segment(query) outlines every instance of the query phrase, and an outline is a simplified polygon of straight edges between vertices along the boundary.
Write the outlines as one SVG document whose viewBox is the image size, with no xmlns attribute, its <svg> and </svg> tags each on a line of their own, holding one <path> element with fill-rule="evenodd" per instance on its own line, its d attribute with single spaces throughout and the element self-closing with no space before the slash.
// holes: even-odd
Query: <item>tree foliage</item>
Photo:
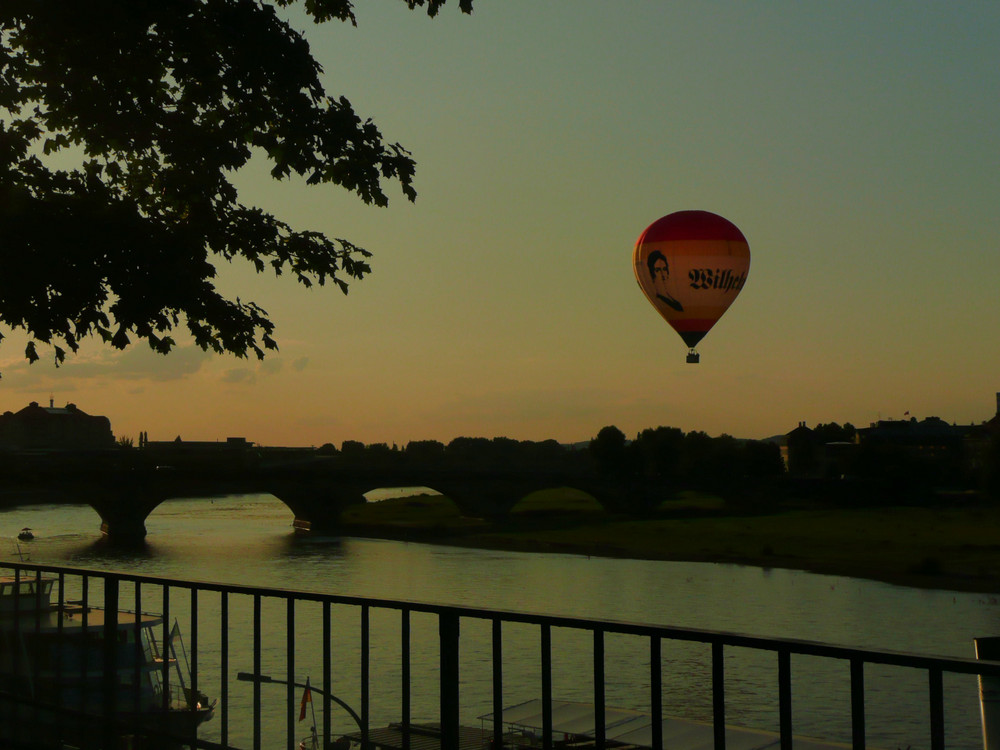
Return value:
<svg viewBox="0 0 1000 750">
<path fill-rule="evenodd" d="M 662 482 L 666 486 L 700 489 L 720 490 L 751 480 L 770 479 L 784 474 L 784 466 L 779 447 L 773 443 L 750 440 L 740 440 L 725 434 L 713 438 L 703 431 L 683 432 L 676 428 L 663 426 L 642 430 L 634 441 L 628 441 L 621 430 L 611 425 L 601 429 L 589 445 L 589 453 L 598 471 L 609 476 L 640 478 Z"/>
<path fill-rule="evenodd" d="M 813 431 L 814 440 L 818 443 L 823 444 L 834 442 L 853 442 L 856 435 L 856 428 L 850 423 L 846 423 L 842 426 L 835 422 L 825 424 L 820 422 Z"/>
<path fill-rule="evenodd" d="M 608 425 L 599 430 L 597 436 L 590 441 L 588 448 L 589 453 L 599 470 L 605 474 L 615 476 L 626 476 L 631 473 L 633 466 L 632 456 L 629 451 L 627 438 L 621 430 L 613 425 Z"/>
<path fill-rule="evenodd" d="M 95 334 L 119 350 L 140 339 L 164 354 L 175 344 L 170 332 L 185 325 L 201 348 L 261 357 L 276 346 L 268 314 L 254 302 L 227 298 L 213 284 L 218 263 L 243 257 L 260 272 L 289 273 L 306 286 L 331 283 L 342 289 L 369 273 L 368 252 L 350 241 L 292 227 L 262 209 L 242 204 L 230 177 L 257 153 L 269 160 L 275 180 L 297 175 L 310 184 L 334 184 L 357 194 L 365 203 L 386 206 L 385 182 L 392 181 L 413 201 L 414 160 L 400 144 L 385 142 L 375 123 L 356 114 L 348 99 L 328 95 L 306 39 L 279 16 L 276 9 L 300 0 L 4 0 L 0 7 L 0 325 L 28 333 L 27 359 L 37 360 L 36 343 L 51 345 L 57 364 L 86 337 Z M 350 0 L 301 0 L 311 20 L 356 22 Z M 447 0 L 401 0 L 435 15 Z M 460 10 L 471 13 L 472 0 L 457 0 Z"/>
</svg>

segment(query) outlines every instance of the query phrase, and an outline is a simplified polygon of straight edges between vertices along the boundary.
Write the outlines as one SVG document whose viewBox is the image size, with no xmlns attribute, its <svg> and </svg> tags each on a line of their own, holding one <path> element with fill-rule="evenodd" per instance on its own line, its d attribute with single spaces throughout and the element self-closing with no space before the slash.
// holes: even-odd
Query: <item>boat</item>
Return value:
<svg viewBox="0 0 1000 750">
<path fill-rule="evenodd" d="M 20 540 L 25 541 L 34 539 L 34 535 L 31 529 L 25 526 L 19 533 L 17 537 Z"/>
<path fill-rule="evenodd" d="M 656 734 L 661 747 L 677 750 L 712 750 L 715 746 L 715 727 L 711 722 L 675 717 L 661 717 L 658 728 L 651 713 L 625 708 L 605 707 L 603 721 L 604 747 L 625 750 L 651 750 L 657 746 Z M 548 719 L 555 750 L 593 750 L 597 746 L 598 718 L 594 703 L 559 700 L 551 700 Z M 504 747 L 514 750 L 538 750 L 543 747 L 546 719 L 543 701 L 536 698 L 503 709 L 499 717 Z M 988 750 L 1000 747 L 1000 677 L 981 676 L 979 680 L 983 746 Z M 782 740 L 780 733 L 728 725 L 724 728 L 726 748 L 741 750 L 781 750 Z M 819 738 L 794 735 L 791 739 L 794 750 L 850 750 L 851 745 Z M 977 659 L 1000 661 L 1000 636 L 975 639 Z M 402 750 L 404 746 L 395 735 L 381 743 L 382 735 L 372 742 L 380 750 Z M 492 712 L 479 717 L 484 726 L 490 724 L 489 734 L 493 737 L 496 718 Z M 360 734 L 347 736 L 360 747 Z M 470 746 L 461 750 L 474 750 Z"/>
<path fill-rule="evenodd" d="M 0 740 L 31 741 L 30 747 L 45 747 L 49 738 L 39 744 L 39 732 L 58 733 L 57 742 L 69 742 L 75 747 L 97 746 L 108 730 L 107 716 L 113 710 L 115 735 L 145 738 L 136 746 L 155 747 L 176 747 L 182 738 L 194 738 L 198 726 L 212 717 L 216 703 L 192 688 L 187 657 L 176 621 L 165 638 L 163 615 L 125 610 L 115 611 L 113 620 L 104 609 L 61 599 L 53 602 L 54 577 L 0 576 L 0 699 L 6 711 L 15 710 L 18 720 L 0 725 Z M 105 631 L 114 626 L 117 644 L 115 649 L 105 648 Z M 106 679 L 105 666 L 112 657 L 117 669 L 113 679 Z"/>
<path fill-rule="evenodd" d="M 551 703 L 551 731 L 556 739 L 552 745 L 559 750 L 593 750 L 597 745 L 597 714 L 594 704 L 554 699 Z M 604 711 L 605 747 L 633 750 L 652 750 L 655 746 L 653 717 L 647 712 L 623 708 L 606 707 Z M 542 700 L 533 699 L 504 709 L 500 717 L 503 726 L 504 747 L 525 750 L 537 750 L 543 746 L 544 717 Z M 674 717 L 662 717 L 659 729 L 662 747 L 683 750 L 712 750 L 715 746 L 715 729 L 713 723 Z M 725 726 L 725 747 L 741 750 L 781 750 L 781 737 L 779 733 L 733 726 Z M 815 738 L 794 736 L 793 743 L 795 750 L 849 750 L 851 745 Z M 490 713 L 479 717 L 482 722 L 492 724 L 495 717 Z"/>
</svg>

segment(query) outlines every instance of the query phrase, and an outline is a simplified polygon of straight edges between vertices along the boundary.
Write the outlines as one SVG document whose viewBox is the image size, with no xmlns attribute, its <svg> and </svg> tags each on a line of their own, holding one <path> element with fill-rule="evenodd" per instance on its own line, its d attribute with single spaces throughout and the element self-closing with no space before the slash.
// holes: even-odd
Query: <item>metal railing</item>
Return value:
<svg viewBox="0 0 1000 750">
<path fill-rule="evenodd" d="M 36 581 L 28 594 L 0 604 L 0 738 L 6 747 L 61 747 L 61 743 L 92 748 L 148 747 L 152 736 L 190 748 L 296 748 L 300 734 L 302 673 L 314 680 L 320 718 L 315 733 L 328 741 L 335 736 L 334 713 L 347 709 L 351 730 L 368 747 L 373 726 L 373 687 L 386 688 L 390 681 L 372 675 L 373 614 L 396 621 L 389 640 L 399 638 L 388 657 L 396 682 L 378 713 L 403 727 L 401 750 L 410 750 L 409 726 L 414 725 L 414 662 L 418 649 L 422 666 L 430 658 L 439 673 L 431 711 L 440 726 L 440 750 L 459 750 L 463 710 L 485 709 L 500 718 L 505 707 L 505 634 L 514 627 L 537 631 L 536 688 L 542 707 L 540 747 L 551 750 L 559 744 L 553 724 L 554 629 L 567 629 L 582 638 L 586 674 L 579 675 L 595 711 L 594 745 L 597 750 L 607 747 L 608 638 L 627 637 L 646 669 L 640 709 L 651 716 L 652 750 L 663 750 L 664 643 L 702 643 L 708 650 L 711 722 L 716 750 L 725 750 L 727 739 L 727 655 L 738 648 L 772 655 L 778 676 L 773 690 L 781 750 L 793 749 L 793 658 L 816 657 L 847 666 L 850 743 L 856 750 L 866 748 L 866 671 L 879 665 L 915 670 L 926 675 L 927 748 L 945 748 L 945 675 L 1000 676 L 1000 662 L 930 656 L 708 630 L 546 615 L 185 580 L 8 561 L 0 571 L 16 583 Z M 462 634 L 472 623 L 489 635 L 474 655 L 486 673 L 486 705 L 462 707 L 462 690 L 468 679 L 459 646 Z M 138 637 L 140 626 L 152 621 L 161 659 L 150 665 L 149 646 Z M 184 624 L 188 670 L 177 663 L 175 618 Z M 41 581 L 54 578 L 57 594 L 48 609 L 42 606 Z M 505 745 L 504 725 L 497 719 L 488 738 L 496 749 Z M 207 692 L 216 698 L 213 719 L 199 727 Z M 416 638 L 415 620 L 436 625 L 430 638 Z M 263 687 L 272 684 L 285 687 L 283 699 L 265 698 Z M 140 686 L 161 684 L 153 706 Z M 335 640 L 346 638 L 355 642 L 335 654 Z M 171 689 L 188 697 L 186 702 L 170 704 Z M 421 694 L 421 711 L 428 713 L 428 696 Z M 355 708 L 340 696 L 349 688 Z M 100 650 L 98 664 L 87 648 Z M 380 636 L 377 648 L 384 651 L 386 638 Z M 420 691 L 433 693 L 423 679 Z"/>
</svg>

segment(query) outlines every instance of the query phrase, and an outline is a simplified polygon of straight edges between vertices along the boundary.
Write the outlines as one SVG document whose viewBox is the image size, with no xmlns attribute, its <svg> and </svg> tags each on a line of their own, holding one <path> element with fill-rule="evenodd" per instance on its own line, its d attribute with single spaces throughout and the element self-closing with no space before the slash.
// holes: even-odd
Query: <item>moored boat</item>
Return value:
<svg viewBox="0 0 1000 750">
<path fill-rule="evenodd" d="M 17 720 L 0 727 L 0 736 L 17 741 L 46 732 L 58 732 L 58 739 L 80 747 L 100 744 L 95 735 L 106 734 L 108 715 L 113 716 L 116 734 L 157 736 L 159 746 L 170 745 L 169 738 L 192 737 L 200 724 L 211 718 L 215 705 L 203 694 L 192 689 L 186 656 L 176 622 L 167 634 L 162 615 L 124 610 L 110 612 L 78 602 L 52 601 L 56 578 L 41 576 L 0 576 L 0 696 L 11 708 Z M 105 635 L 114 631 L 115 645 L 108 648 Z"/>
</svg>

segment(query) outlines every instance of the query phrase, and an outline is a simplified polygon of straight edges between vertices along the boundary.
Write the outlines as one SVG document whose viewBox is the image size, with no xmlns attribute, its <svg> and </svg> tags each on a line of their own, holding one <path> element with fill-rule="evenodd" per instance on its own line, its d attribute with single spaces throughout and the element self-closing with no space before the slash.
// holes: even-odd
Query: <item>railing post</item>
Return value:
<svg viewBox="0 0 1000 750">
<path fill-rule="evenodd" d="M 295 689 L 295 618 L 294 597 L 289 596 L 286 600 L 286 624 L 285 628 L 286 648 L 286 712 L 286 744 L 287 750 L 294 750 L 295 742 L 296 714 L 295 710 L 296 702 Z"/>
<path fill-rule="evenodd" d="M 331 709 L 332 679 L 332 648 L 331 644 L 332 630 L 331 605 L 328 601 L 322 604 L 322 627 L 323 677 L 322 675 L 324 700 L 323 707 L 323 731 L 324 743 L 331 743 L 332 722 Z"/>
<path fill-rule="evenodd" d="M 712 678 L 713 712 L 714 746 L 715 750 L 725 750 L 726 743 L 725 706 L 725 682 L 724 659 L 724 648 L 721 641 L 712 641 Z"/>
<path fill-rule="evenodd" d="M 261 652 L 262 648 L 261 637 L 261 594 L 253 594 L 253 675 L 261 675 L 262 665 Z M 253 709 L 252 713 L 253 735 L 252 739 L 254 750 L 261 750 L 261 685 L 259 680 L 254 680 L 253 687 Z"/>
<path fill-rule="evenodd" d="M 134 630 L 133 658 L 134 662 L 132 673 L 133 688 L 132 705 L 132 711 L 138 715 L 141 705 L 141 690 L 143 655 L 143 643 L 141 622 L 142 618 L 141 583 L 137 580 L 134 584 L 134 609 L 135 613 Z M 57 682 L 60 676 L 57 675 Z"/>
<path fill-rule="evenodd" d="M 931 750 L 944 750 L 943 684 L 942 669 L 933 666 L 929 671 L 930 726 L 931 732 Z"/>
<path fill-rule="evenodd" d="M 553 742 L 552 689 L 551 637 L 551 626 L 544 622 L 541 626 L 541 668 L 542 690 L 542 727 L 543 735 L 542 742 L 543 750 L 552 750 Z"/>
<path fill-rule="evenodd" d="M 778 652 L 779 674 L 779 712 L 780 744 L 781 750 L 793 750 L 792 729 L 792 702 L 790 656 L 790 651 L 786 648 L 780 648 Z"/>
<path fill-rule="evenodd" d="M 162 659 L 161 675 L 162 679 L 162 708 L 165 712 L 169 709 L 170 701 L 170 659 L 171 643 L 170 612 L 170 586 L 165 583 L 162 587 L 162 649 L 161 653 Z"/>
<path fill-rule="evenodd" d="M 440 705 L 441 727 L 441 750 L 458 750 L 459 738 L 459 616 L 452 612 L 442 612 L 439 616 L 440 648 Z"/>
<path fill-rule="evenodd" d="M 864 750 L 866 742 L 865 715 L 864 674 L 864 661 L 856 657 L 851 659 L 850 665 L 851 675 L 851 702 L 852 724 L 852 740 L 853 750 Z"/>
<path fill-rule="evenodd" d="M 34 577 L 34 602 L 33 606 L 34 616 L 32 626 L 35 638 L 39 638 L 41 631 L 42 599 L 42 592 L 41 571 L 36 571 Z M 31 679 L 33 684 L 38 684 L 38 675 L 39 665 L 36 660 L 31 659 Z M 37 706 L 32 708 L 31 721 L 37 723 L 39 719 L 38 715 Z"/>
<path fill-rule="evenodd" d="M 103 654 L 103 734 L 105 747 L 114 747 L 119 730 L 116 719 L 118 692 L 118 612 L 119 582 L 116 577 L 109 576 L 104 579 L 104 599 Z"/>
<path fill-rule="evenodd" d="M 14 593 L 13 604 L 13 618 L 14 628 L 16 629 L 21 627 L 22 618 L 21 603 L 19 594 L 22 578 L 22 570 L 19 568 L 15 568 L 14 573 L 13 589 Z M 17 678 L 21 678 L 22 666 L 22 656 L 20 648 L 12 648 L 12 659 L 13 673 Z M 12 702 L 12 713 L 16 717 L 18 709 Z M 29 665 L 24 664 L 24 668 L 27 669 Z"/>
<path fill-rule="evenodd" d="M 498 750 L 503 747 L 503 723 L 502 719 L 503 707 L 503 667 L 502 644 L 502 620 L 498 617 L 492 620 L 492 700 L 494 720 L 493 735 L 494 747 Z"/>
<path fill-rule="evenodd" d="M 223 590 L 220 594 L 220 675 L 221 679 L 219 703 L 221 707 L 220 712 L 220 732 L 221 744 L 228 745 L 229 701 L 229 594 Z"/>
<path fill-rule="evenodd" d="M 189 664 L 190 670 L 190 698 L 184 696 L 186 703 L 191 710 L 195 710 L 198 703 L 198 663 L 199 629 L 198 625 L 199 613 L 198 591 L 197 587 L 192 587 L 190 593 L 191 597 L 190 602 L 190 648 Z M 191 729 L 191 738 L 195 737 L 197 733 L 196 726 Z"/>
<path fill-rule="evenodd" d="M 1000 746 L 1000 676 L 979 674 L 978 679 L 980 711 L 983 745 L 984 750 L 998 750 Z M 1000 660 L 1000 637 L 994 636 L 975 638 L 975 651 L 977 660 L 986 660 L 995 661 Z"/>
<path fill-rule="evenodd" d="M 66 602 L 65 593 L 65 573 L 61 571 L 58 575 L 58 588 L 57 611 L 62 611 Z M 56 627 L 57 647 L 61 650 L 64 646 L 65 629 L 64 618 L 60 617 Z M 56 683 L 61 685 L 63 678 L 63 658 L 56 659 L 55 667 Z M 58 690 L 55 697 L 56 709 L 56 714 L 60 716 L 63 705 L 63 691 Z M 137 607 L 137 614 L 140 610 Z"/>
<path fill-rule="evenodd" d="M 604 631 L 596 627 L 593 632 L 594 646 L 593 660 L 594 682 L 595 745 L 596 750 L 604 750 L 606 743 L 605 684 L 605 664 Z"/>
<path fill-rule="evenodd" d="M 90 617 L 89 612 L 90 608 L 89 599 L 89 577 L 85 574 L 81 576 L 81 620 L 80 631 L 85 641 L 89 636 L 89 623 Z M 92 677 L 88 673 L 88 666 L 86 658 L 81 658 L 78 666 L 79 672 L 79 677 L 81 684 L 87 684 Z M 85 696 L 80 700 L 79 707 L 87 706 L 93 709 L 89 696 Z"/>
<path fill-rule="evenodd" d="M 410 726 L 411 722 L 411 628 L 409 608 L 401 611 L 401 674 L 402 720 L 402 750 L 410 750 L 411 742 Z"/>
<path fill-rule="evenodd" d="M 663 742 L 662 731 L 663 727 L 662 714 L 662 642 L 659 636 L 655 635 L 650 637 L 650 705 L 652 717 L 652 750 L 663 750 Z"/>
<path fill-rule="evenodd" d="M 361 711 L 363 746 L 363 750 L 367 750 L 371 747 L 369 743 L 370 721 L 370 612 L 369 605 L 363 604 L 361 610 L 361 661 L 360 665 L 361 677 Z"/>
</svg>

